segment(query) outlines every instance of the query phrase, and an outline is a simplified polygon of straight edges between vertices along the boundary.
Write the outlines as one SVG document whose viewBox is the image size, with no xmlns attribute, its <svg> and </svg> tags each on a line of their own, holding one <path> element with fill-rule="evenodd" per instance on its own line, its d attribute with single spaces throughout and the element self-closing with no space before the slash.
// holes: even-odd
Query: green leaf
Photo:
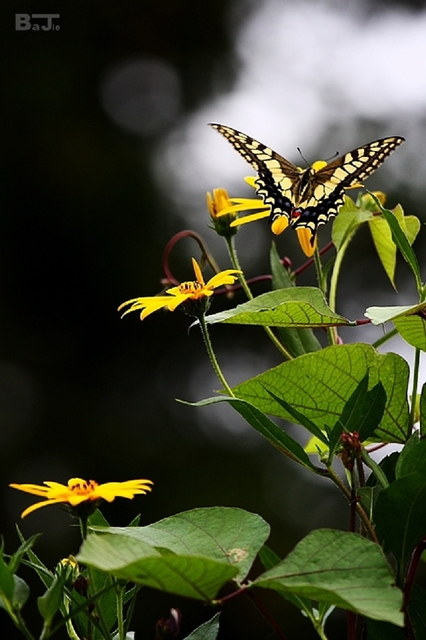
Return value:
<svg viewBox="0 0 426 640">
<path fill-rule="evenodd" d="M 361 442 L 373 437 L 375 430 L 381 422 L 384 412 L 386 404 L 386 393 L 381 382 L 379 382 L 369 391 L 367 391 L 369 374 L 367 373 L 358 385 L 346 404 L 339 422 L 346 432 L 358 431 Z"/>
<path fill-rule="evenodd" d="M 417 258 L 403 229 L 396 215 L 391 211 L 382 207 L 377 200 L 378 205 L 379 205 L 383 215 L 390 227 L 392 235 L 392 239 L 400 251 L 404 259 L 410 267 L 415 277 L 417 288 L 420 294 L 422 288 L 421 275 Z"/>
<path fill-rule="evenodd" d="M 423 302 L 415 305 L 384 307 L 371 307 L 367 308 L 365 314 L 374 324 L 378 325 L 391 320 L 400 334 L 409 344 L 426 352 L 426 321 L 423 316 L 426 309 L 426 303 Z"/>
<path fill-rule="evenodd" d="M 403 570 L 414 549 L 426 533 L 426 477 L 423 471 L 405 476 L 396 480 L 387 488 L 382 490 L 378 496 L 374 514 L 376 529 L 380 538 L 388 545 L 400 562 L 400 566 Z"/>
<path fill-rule="evenodd" d="M 113 586 L 113 581 L 110 575 L 106 574 L 102 571 L 92 568 L 90 575 L 91 589 L 91 594 L 102 592 L 101 595 L 97 597 L 96 601 L 98 609 L 102 612 L 102 616 L 105 626 L 109 631 L 116 624 L 117 618 L 117 602 L 115 590 Z M 88 521 L 88 527 L 91 529 L 95 527 L 108 527 L 109 523 L 98 508 L 94 513 L 89 516 Z M 78 615 L 78 620 L 81 625 L 85 624 L 84 614 L 81 611 Z"/>
<path fill-rule="evenodd" d="M 270 257 L 270 261 L 272 277 L 273 289 L 276 290 L 294 287 L 295 283 L 291 276 L 289 272 L 282 263 L 276 247 L 276 243 L 272 242 L 271 246 Z"/>
<path fill-rule="evenodd" d="M 49 587 L 53 580 L 53 576 L 52 572 L 48 569 L 38 557 L 32 549 L 33 548 L 28 548 L 26 552 L 29 562 L 30 567 L 33 569 L 40 579 L 44 586 Z M 17 525 L 16 527 L 19 538 L 24 545 L 25 543 L 25 539 L 22 533 Z"/>
<path fill-rule="evenodd" d="M 78 556 L 78 560 L 93 567 L 111 574 L 118 578 L 147 586 L 162 591 L 206 601 L 213 600 L 220 588 L 238 574 L 238 569 L 232 565 L 202 557 L 167 554 L 157 551 L 152 547 L 134 539 L 129 536 L 105 533 L 88 535 Z"/>
<path fill-rule="evenodd" d="M 295 421 L 303 426 L 314 436 L 322 442 L 328 445 L 328 439 L 323 431 L 317 427 L 315 423 L 306 416 L 286 402 L 284 399 L 280 398 L 270 391 L 269 390 L 270 395 L 286 410 L 291 416 Z"/>
<path fill-rule="evenodd" d="M 3 553 L 0 553 L 0 600 L 2 600 L 4 608 L 8 609 L 6 603 L 13 604 L 14 588 L 14 581 L 13 574 L 8 566 L 4 560 Z"/>
<path fill-rule="evenodd" d="M 265 544 L 259 552 L 259 559 L 264 569 L 268 570 L 272 568 L 280 562 L 280 557 L 271 549 Z"/>
<path fill-rule="evenodd" d="M 425 438 L 426 432 L 426 383 L 424 383 L 422 389 L 420 397 L 420 435 Z"/>
<path fill-rule="evenodd" d="M 293 604 L 297 608 L 304 611 L 308 611 L 312 612 L 314 608 L 313 603 L 309 598 L 294 595 L 290 592 L 282 590 L 277 590 L 277 592 L 282 597 Z M 265 570 L 268 570 L 279 564 L 281 560 L 278 555 L 265 545 L 264 545 L 259 554 L 259 559 Z"/>
<path fill-rule="evenodd" d="M 374 487 L 368 486 L 359 487 L 357 491 L 357 498 L 371 521 L 373 519 L 374 505 L 377 498 L 377 494 L 382 489 L 380 485 L 376 484 Z"/>
<path fill-rule="evenodd" d="M 345 318 L 333 312 L 326 304 L 322 291 L 314 287 L 294 287 L 265 293 L 232 309 L 211 315 L 205 317 L 207 324 L 221 323 L 300 328 L 336 326 L 354 324 Z"/>
<path fill-rule="evenodd" d="M 311 329 L 293 329 L 279 327 L 278 334 L 282 343 L 289 352 L 294 357 L 321 349 L 321 346 Z M 272 286 L 273 290 L 283 289 L 291 287 L 294 287 L 294 281 L 292 280 L 288 271 L 283 265 L 278 254 L 275 243 L 272 243 L 270 255 L 270 259 L 272 276 Z"/>
<path fill-rule="evenodd" d="M 395 273 L 397 248 L 392 238 L 392 234 L 389 225 L 385 219 L 380 216 L 370 218 L 369 225 L 370 230 L 377 253 L 384 269 L 394 289 L 396 289 L 395 282 Z"/>
<path fill-rule="evenodd" d="M 393 287 L 396 288 L 394 280 L 396 264 L 396 252 L 397 248 L 392 236 L 392 233 L 389 224 L 386 219 L 380 216 L 373 216 L 369 222 L 369 226 L 378 255 Z M 405 216 L 402 206 L 398 205 L 392 210 L 399 223 L 410 245 L 412 245 L 420 229 L 420 222 L 418 218 L 414 216 Z"/>
<path fill-rule="evenodd" d="M 385 391 L 387 398 L 384 416 L 376 431 L 377 437 L 386 442 L 405 442 L 409 423 L 408 396 L 408 365 L 404 359 L 394 353 L 380 354 L 372 347 L 364 344 L 330 346 L 318 352 L 307 354 L 282 364 L 234 387 L 233 391 L 237 397 L 245 400 L 265 413 L 292 421 L 292 417 L 271 395 L 268 390 L 283 399 L 295 409 L 303 414 L 322 430 L 326 430 L 327 425 L 335 424 L 340 417 L 346 403 L 363 377 L 369 372 L 369 385 L 373 388 L 380 380 Z"/>
<path fill-rule="evenodd" d="M 150 546 L 155 550 L 185 556 L 192 555 L 230 564 L 238 569 L 239 580 L 244 580 L 260 549 L 269 535 L 270 527 L 259 515 L 248 512 L 242 509 L 225 507 L 211 507 L 190 510 L 161 520 L 155 523 L 142 527 L 94 527 L 95 532 L 123 535 Z"/>
<path fill-rule="evenodd" d="M 371 220 L 372 216 L 371 212 L 365 210 L 357 206 L 349 196 L 345 196 L 345 204 L 339 209 L 339 214 L 335 220 L 332 227 L 332 241 L 338 251 L 353 237 L 360 225 Z"/>
<path fill-rule="evenodd" d="M 397 462 L 395 471 L 397 479 L 419 472 L 424 474 L 426 478 L 426 440 L 419 440 L 418 432 L 414 432 L 401 451 Z"/>
<path fill-rule="evenodd" d="M 220 613 L 217 613 L 208 621 L 202 624 L 198 627 L 188 636 L 183 640 L 216 640 L 219 630 L 219 621 Z"/>
<path fill-rule="evenodd" d="M 65 582 L 64 577 L 55 577 L 51 584 L 44 594 L 37 599 L 37 603 L 38 609 L 45 623 L 46 628 L 50 627 L 54 617 L 59 609 L 60 605 L 61 605 Z"/>
<path fill-rule="evenodd" d="M 394 325 L 403 339 L 412 346 L 423 351 L 426 351 L 426 321 L 423 317 L 416 315 L 411 315 L 409 316 L 401 317 L 394 320 Z"/>
<path fill-rule="evenodd" d="M 255 580 L 251 586 L 288 591 L 295 595 L 306 597 L 353 611 L 370 618 L 387 621 L 402 627 L 405 621 L 401 611 L 402 603 L 402 593 L 393 585 L 394 577 L 379 546 L 357 534 L 323 529 L 308 534 L 284 560 Z"/>
<path fill-rule="evenodd" d="M 232 579 L 244 579 L 261 547 L 269 534 L 269 526 L 260 516 L 238 509 L 218 507 L 214 508 L 196 509 L 167 518 L 146 527 L 94 528 L 95 534 L 90 535 L 84 544 L 78 557 L 80 561 L 124 579 L 165 591 L 203 600 L 211 600 L 225 583 Z"/>
<path fill-rule="evenodd" d="M 226 402 L 232 406 L 237 412 L 273 446 L 281 452 L 311 470 L 318 472 L 317 468 L 313 465 L 302 446 L 253 404 L 245 400 L 226 396 L 219 396 L 210 398 L 194 403 L 183 403 L 196 407 L 203 407 L 222 402 Z"/>
<path fill-rule="evenodd" d="M 406 316 L 410 316 L 426 309 L 426 303 L 422 302 L 414 305 L 388 306 L 384 307 L 368 307 L 364 315 L 370 319 L 374 325 L 379 325 L 389 321 L 393 321 L 397 318 Z"/>
<path fill-rule="evenodd" d="M 21 561 L 24 555 L 28 554 L 29 550 L 33 547 L 38 539 L 42 534 L 35 534 L 27 540 L 22 543 L 17 550 L 11 557 L 9 563 L 9 568 L 12 573 L 16 573 L 19 567 Z"/>
<path fill-rule="evenodd" d="M 25 581 L 18 576 L 13 574 L 13 593 L 11 599 L 3 598 L 3 593 L 0 585 L 0 608 L 4 609 L 8 612 L 11 608 L 15 611 L 20 611 L 28 599 L 30 592 L 29 588 Z"/>
<path fill-rule="evenodd" d="M 16 575 L 14 575 L 14 588 L 13 605 L 15 610 L 21 610 L 27 601 L 30 594 L 30 590 L 28 585 L 23 579 Z"/>
</svg>

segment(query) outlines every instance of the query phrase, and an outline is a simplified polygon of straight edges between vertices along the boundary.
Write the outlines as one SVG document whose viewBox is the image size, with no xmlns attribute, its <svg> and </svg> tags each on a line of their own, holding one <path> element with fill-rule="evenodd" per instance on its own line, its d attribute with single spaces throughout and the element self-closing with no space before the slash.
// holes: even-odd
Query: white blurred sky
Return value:
<svg viewBox="0 0 426 640">
<path fill-rule="evenodd" d="M 167 183 L 175 193 L 176 205 L 189 210 L 188 203 L 205 190 L 217 186 L 236 189 L 243 176 L 253 172 L 220 135 L 206 125 L 211 121 L 231 126 L 261 140 L 295 163 L 300 159 L 296 150 L 299 146 L 308 160 L 331 157 L 336 151 L 340 153 L 386 135 L 404 135 L 408 140 L 382 170 L 389 172 L 394 180 L 400 179 L 413 185 L 424 186 L 425 164 L 418 166 L 418 158 L 426 142 L 426 11 L 418 13 L 393 8 L 369 16 L 363 9 L 364 3 L 320 0 L 265 0 L 258 3 L 245 21 L 231 17 L 229 29 L 234 37 L 237 75 L 234 87 L 209 101 L 182 126 L 165 139 L 155 159 L 155 174 L 159 183 Z M 362 131 L 359 119 L 373 119 L 378 125 Z M 222 70 L 218 62 L 214 82 L 220 89 Z"/>
</svg>

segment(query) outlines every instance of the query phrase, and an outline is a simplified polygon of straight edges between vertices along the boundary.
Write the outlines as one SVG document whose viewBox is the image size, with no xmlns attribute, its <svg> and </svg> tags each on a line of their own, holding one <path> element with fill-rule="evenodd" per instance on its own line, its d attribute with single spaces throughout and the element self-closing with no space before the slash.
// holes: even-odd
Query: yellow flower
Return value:
<svg viewBox="0 0 426 640">
<path fill-rule="evenodd" d="M 118 309 L 119 311 L 128 305 L 132 305 L 122 315 L 122 317 L 131 312 L 137 310 L 141 310 L 140 319 L 142 320 L 152 313 L 164 307 L 173 312 L 180 305 L 184 305 L 183 310 L 190 315 L 198 317 L 200 312 L 204 312 L 208 306 L 208 298 L 213 295 L 213 290 L 221 286 L 233 284 L 237 278 L 236 274 L 242 273 L 240 271 L 232 269 L 222 271 L 215 275 L 206 283 L 205 282 L 200 268 L 196 260 L 192 257 L 192 262 L 196 278 L 196 280 L 184 282 L 177 286 L 167 290 L 165 295 L 135 298 L 127 301 L 121 304 Z"/>
<path fill-rule="evenodd" d="M 212 199 L 208 192 L 207 199 L 208 208 L 211 216 L 219 219 L 224 216 L 228 216 L 232 218 L 230 222 L 230 228 L 237 227 L 250 222 L 270 216 L 270 206 L 266 204 L 260 198 L 229 198 L 228 194 L 225 189 L 214 189 Z M 236 217 L 237 213 L 243 211 L 249 211 L 252 210 L 258 210 L 257 213 L 252 214 L 239 218 Z M 256 188 L 255 182 L 256 178 L 252 176 L 249 176 L 244 179 L 251 187 Z"/>
<path fill-rule="evenodd" d="M 79 566 L 77 561 L 74 556 L 71 555 L 66 558 L 61 559 L 57 564 L 55 568 L 55 573 L 58 577 L 63 579 L 64 583 L 68 586 L 71 586 L 79 576 L 80 572 Z"/>
<path fill-rule="evenodd" d="M 222 188 L 213 189 L 213 196 L 207 191 L 207 207 L 213 223 L 213 227 L 219 235 L 228 237 L 236 234 L 240 225 L 271 215 L 269 205 L 265 205 L 262 200 L 256 198 L 252 199 L 246 198 L 229 198 L 228 192 Z M 237 213 L 241 211 L 247 211 L 260 208 L 260 212 L 246 216 L 242 218 L 237 218 Z M 245 179 L 251 186 L 255 186 L 252 182 L 252 178 L 250 177 Z"/>
<path fill-rule="evenodd" d="M 213 197 L 208 191 L 206 194 L 206 198 L 207 208 L 212 221 L 212 227 L 218 235 L 229 238 L 237 233 L 238 229 L 232 227 L 232 223 L 236 218 L 236 213 L 226 190 L 222 188 L 217 188 L 213 190 Z M 225 209 L 230 211 L 226 214 L 220 213 Z"/>
<path fill-rule="evenodd" d="M 152 481 L 147 479 L 131 480 L 123 482 L 111 482 L 99 485 L 96 481 L 92 480 L 87 481 L 80 478 L 71 478 L 66 485 L 55 482 L 45 481 L 44 485 L 26 484 L 9 484 L 10 487 L 32 494 L 43 497 L 44 501 L 38 502 L 24 510 L 21 516 L 23 518 L 30 513 L 44 506 L 52 504 L 63 503 L 67 504 L 71 508 L 75 508 L 84 503 L 92 505 L 94 511 L 99 503 L 104 500 L 111 502 L 117 497 L 121 497 L 131 499 L 138 494 L 144 494 L 151 489 Z"/>
<path fill-rule="evenodd" d="M 227 192 L 223 189 L 215 189 L 213 199 L 207 193 L 207 198 L 209 210 L 212 217 L 212 209 L 214 204 L 214 210 L 217 220 L 221 220 L 221 216 L 233 216 L 233 220 L 229 222 L 229 226 L 232 228 L 261 219 L 269 217 L 271 212 L 271 207 L 258 198 L 249 199 L 247 198 L 233 198 L 229 199 Z M 306 256 L 311 257 L 313 254 L 317 245 L 317 236 L 311 245 L 312 232 L 308 227 L 296 227 L 295 228 L 299 243 Z M 290 225 L 290 220 L 282 214 L 271 223 L 271 230 L 275 235 L 279 235 Z M 247 211 L 257 209 L 257 212 L 240 218 L 236 218 L 236 213 L 242 211 Z M 256 181 L 256 177 L 249 176 L 244 179 L 251 187 L 257 188 Z M 316 170 L 326 164 L 319 160 L 314 166 Z M 220 193 L 216 197 L 215 192 L 222 192 L 226 193 L 226 198 Z"/>
</svg>

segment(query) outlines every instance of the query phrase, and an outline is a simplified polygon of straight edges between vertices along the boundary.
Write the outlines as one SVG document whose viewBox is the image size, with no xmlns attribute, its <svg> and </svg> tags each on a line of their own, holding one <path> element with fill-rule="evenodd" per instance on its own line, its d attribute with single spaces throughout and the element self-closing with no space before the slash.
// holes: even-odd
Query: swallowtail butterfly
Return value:
<svg viewBox="0 0 426 640">
<path fill-rule="evenodd" d="M 269 220 L 271 225 L 284 215 L 288 224 L 294 228 L 306 227 L 311 231 L 310 243 L 313 247 L 318 227 L 337 215 L 339 207 L 344 203 L 344 190 L 358 185 L 375 171 L 394 150 L 404 141 L 404 137 L 389 137 L 377 140 L 347 153 L 330 162 L 317 162 L 305 169 L 299 168 L 262 143 L 235 129 L 219 124 L 210 125 L 221 133 L 256 171 L 258 175 L 255 181 L 257 187 L 256 192 L 271 209 Z"/>
</svg>

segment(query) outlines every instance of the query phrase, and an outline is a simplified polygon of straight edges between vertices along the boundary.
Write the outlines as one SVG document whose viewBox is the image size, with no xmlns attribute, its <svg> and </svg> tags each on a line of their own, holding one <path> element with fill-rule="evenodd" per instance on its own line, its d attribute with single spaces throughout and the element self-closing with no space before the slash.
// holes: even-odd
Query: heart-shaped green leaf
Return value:
<svg viewBox="0 0 426 640">
<path fill-rule="evenodd" d="M 370 618 L 386 621 L 402 627 L 405 621 L 402 612 L 402 593 L 394 585 L 394 577 L 379 546 L 372 542 L 354 533 L 323 529 L 314 531 L 306 536 L 284 560 L 257 578 L 252 585 L 282 591 L 288 591 L 295 595 L 306 597 L 357 612 Z"/>
</svg>

